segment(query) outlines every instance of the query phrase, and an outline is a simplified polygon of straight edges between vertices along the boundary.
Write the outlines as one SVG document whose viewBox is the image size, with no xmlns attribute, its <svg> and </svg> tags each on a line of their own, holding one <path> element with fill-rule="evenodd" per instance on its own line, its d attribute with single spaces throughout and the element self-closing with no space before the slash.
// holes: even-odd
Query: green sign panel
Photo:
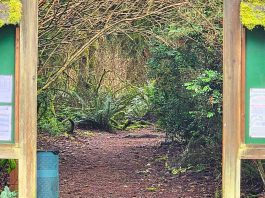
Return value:
<svg viewBox="0 0 265 198">
<path fill-rule="evenodd" d="M 246 99 L 246 125 L 246 133 L 245 140 L 246 144 L 265 144 L 265 32 L 264 28 L 256 28 L 251 31 L 247 31 L 246 38 Z"/>
<path fill-rule="evenodd" d="M 15 26 L 5 26 L 0 29 L 0 143 L 14 143 L 15 119 L 15 90 L 15 85 L 14 87 L 15 81 Z"/>
</svg>

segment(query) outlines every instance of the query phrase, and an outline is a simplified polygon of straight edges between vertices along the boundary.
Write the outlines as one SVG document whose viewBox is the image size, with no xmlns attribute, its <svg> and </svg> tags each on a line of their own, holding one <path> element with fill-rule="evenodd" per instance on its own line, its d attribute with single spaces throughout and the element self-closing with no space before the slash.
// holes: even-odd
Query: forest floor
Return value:
<svg viewBox="0 0 265 198">
<path fill-rule="evenodd" d="M 38 145 L 38 149 L 49 150 L 56 150 L 60 151 L 60 197 L 64 198 L 160 198 L 213 198 L 216 189 L 216 185 L 210 172 L 199 173 L 187 172 L 174 176 L 166 171 L 164 157 L 167 153 L 167 149 L 160 145 L 164 140 L 164 135 L 149 128 L 132 131 L 120 132 L 116 134 L 97 132 L 77 131 L 74 135 L 53 137 L 42 134 L 39 135 Z"/>
</svg>

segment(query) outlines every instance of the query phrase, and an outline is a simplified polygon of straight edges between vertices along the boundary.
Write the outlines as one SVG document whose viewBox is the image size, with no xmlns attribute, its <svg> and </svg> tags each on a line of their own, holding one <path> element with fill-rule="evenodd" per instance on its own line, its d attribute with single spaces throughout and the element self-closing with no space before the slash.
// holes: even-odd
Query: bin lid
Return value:
<svg viewBox="0 0 265 198">
<path fill-rule="evenodd" d="M 56 154 L 54 155 L 58 155 L 60 153 L 59 150 L 37 150 L 38 153 L 46 153 L 50 152 Z"/>
</svg>

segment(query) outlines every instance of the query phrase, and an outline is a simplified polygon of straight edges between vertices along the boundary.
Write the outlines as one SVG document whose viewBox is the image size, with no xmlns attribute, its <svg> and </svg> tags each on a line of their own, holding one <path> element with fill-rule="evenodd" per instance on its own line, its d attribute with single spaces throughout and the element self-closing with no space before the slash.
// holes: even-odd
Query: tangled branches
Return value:
<svg viewBox="0 0 265 198">
<path fill-rule="evenodd" d="M 136 32 L 144 37 L 148 38 L 155 35 L 153 29 L 156 27 L 162 27 L 166 24 L 170 24 L 175 20 L 174 16 L 179 8 L 188 2 L 172 0 L 125 0 L 73 0 L 39 0 L 39 42 L 40 52 L 39 75 L 44 75 L 46 79 L 39 89 L 39 93 L 46 89 L 59 78 L 68 68 L 72 66 L 89 47 L 97 40 L 103 37 L 107 37 L 114 34 L 115 35 L 124 34 L 129 36 L 130 33 Z"/>
</svg>

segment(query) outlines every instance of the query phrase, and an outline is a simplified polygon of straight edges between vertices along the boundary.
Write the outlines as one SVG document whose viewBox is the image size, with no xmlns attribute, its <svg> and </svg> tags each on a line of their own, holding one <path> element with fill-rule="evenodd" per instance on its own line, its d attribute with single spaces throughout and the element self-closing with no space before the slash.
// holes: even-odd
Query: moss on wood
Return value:
<svg viewBox="0 0 265 198">
<path fill-rule="evenodd" d="M 14 25 L 19 23 L 21 18 L 22 12 L 22 5 L 20 1 L 21 0 L 0 0 L 0 27 L 1 27 L 6 24 L 14 24 Z"/>
</svg>

